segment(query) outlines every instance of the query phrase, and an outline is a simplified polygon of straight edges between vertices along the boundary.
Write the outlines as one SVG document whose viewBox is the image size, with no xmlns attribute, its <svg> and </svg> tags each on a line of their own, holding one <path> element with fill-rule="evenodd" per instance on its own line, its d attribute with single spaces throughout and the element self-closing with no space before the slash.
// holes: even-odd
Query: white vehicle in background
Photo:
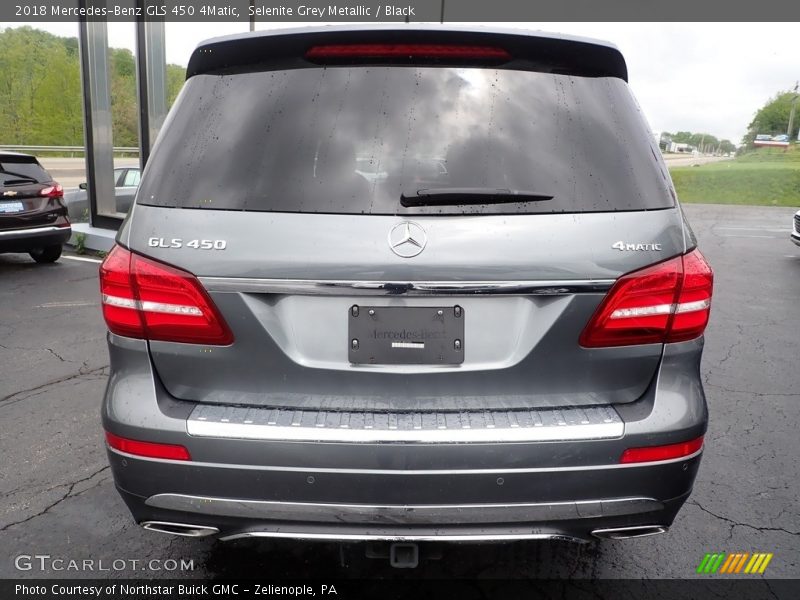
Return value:
<svg viewBox="0 0 800 600">
<path fill-rule="evenodd" d="M 791 235 L 791 239 L 796 245 L 800 246 L 800 211 L 797 211 L 794 216 L 793 223 L 793 229 Z"/>
</svg>

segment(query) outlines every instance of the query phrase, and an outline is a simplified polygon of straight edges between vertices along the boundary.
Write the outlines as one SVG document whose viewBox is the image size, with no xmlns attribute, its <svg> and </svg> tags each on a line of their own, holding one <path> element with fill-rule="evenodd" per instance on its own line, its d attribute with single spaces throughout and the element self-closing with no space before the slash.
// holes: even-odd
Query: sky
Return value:
<svg viewBox="0 0 800 600">
<path fill-rule="evenodd" d="M 515 27 L 585 36 L 611 41 L 619 47 L 628 63 L 630 85 L 653 131 L 687 131 L 707 133 L 739 143 L 756 111 L 778 92 L 792 89 L 800 77 L 800 53 L 797 48 L 797 23 L 498 23 L 493 25 Z M 168 23 L 166 27 L 166 53 L 168 62 L 185 66 L 197 42 L 216 36 L 248 31 L 248 23 Z M 109 45 L 134 50 L 134 23 L 109 23 Z M 77 36 L 77 23 L 0 23 L 0 27 L 28 25 L 62 36 Z M 256 23 L 256 29 L 304 25 L 300 24 Z"/>
</svg>

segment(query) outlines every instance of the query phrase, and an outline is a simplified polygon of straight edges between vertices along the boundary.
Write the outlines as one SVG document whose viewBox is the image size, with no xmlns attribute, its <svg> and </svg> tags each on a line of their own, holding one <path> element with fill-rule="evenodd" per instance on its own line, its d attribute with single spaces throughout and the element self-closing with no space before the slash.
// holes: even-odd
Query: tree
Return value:
<svg viewBox="0 0 800 600">
<path fill-rule="evenodd" d="M 72 141 L 75 130 L 71 121 L 73 112 L 78 115 L 77 132 L 81 132 L 79 71 L 77 60 L 73 60 L 63 38 L 27 27 L 10 29 L 0 33 L 0 72 L 4 74 L 0 81 L 0 141 L 9 144 L 26 144 L 81 143 L 80 139 Z M 78 96 L 69 96 L 76 83 Z"/>
<path fill-rule="evenodd" d="M 720 147 L 721 141 L 715 136 L 708 133 L 695 133 L 687 131 L 680 131 L 673 134 L 663 134 L 662 137 L 666 136 L 670 138 L 672 142 L 686 144 L 697 149 L 702 152 L 714 152 Z"/>
<path fill-rule="evenodd" d="M 109 49 L 109 67 L 113 140 L 115 146 L 138 146 L 138 120 L 137 107 L 136 72 L 135 58 L 128 49 Z"/>
<path fill-rule="evenodd" d="M 60 37 L 29 27 L 0 30 L 0 144 L 39 145 L 83 145 L 82 87 L 80 77 L 78 39 Z M 138 120 L 135 65 L 134 55 L 128 50 L 111 48 L 108 54 L 114 144 L 120 146 L 138 146 Z M 170 63 L 167 67 L 167 104 L 171 105 L 183 84 L 185 68 Z"/>
<path fill-rule="evenodd" d="M 755 136 L 761 134 L 775 135 L 787 133 L 792 102 L 799 92 L 785 91 L 777 94 L 772 98 L 760 109 L 755 114 L 742 141 L 745 145 L 752 146 Z M 790 139 L 796 139 L 800 128 L 800 101 L 798 101 L 798 108 L 795 117 Z"/>
</svg>

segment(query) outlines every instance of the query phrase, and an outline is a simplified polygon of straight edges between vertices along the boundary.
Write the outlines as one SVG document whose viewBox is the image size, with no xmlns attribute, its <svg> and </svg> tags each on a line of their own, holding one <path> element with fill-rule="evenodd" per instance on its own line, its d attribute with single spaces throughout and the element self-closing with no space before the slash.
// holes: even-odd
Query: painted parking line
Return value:
<svg viewBox="0 0 800 600">
<path fill-rule="evenodd" d="M 62 308 L 73 307 L 94 306 L 99 305 L 98 301 L 91 302 L 89 301 L 72 301 L 68 302 L 57 302 L 47 303 L 36 305 L 36 308 Z"/>
<path fill-rule="evenodd" d="M 764 227 L 760 226 L 751 227 L 733 226 L 717 226 L 713 229 L 720 230 L 733 230 L 756 231 L 765 231 L 781 233 L 791 232 L 791 229 L 785 228 Z"/>
<path fill-rule="evenodd" d="M 61 258 L 69 260 L 84 262 L 97 263 L 101 263 L 102 259 L 91 258 L 87 257 L 69 256 L 62 256 Z"/>
<path fill-rule="evenodd" d="M 718 237 L 739 238 L 757 238 L 778 239 L 782 239 L 782 236 L 762 235 L 738 234 L 718 234 Z"/>
</svg>

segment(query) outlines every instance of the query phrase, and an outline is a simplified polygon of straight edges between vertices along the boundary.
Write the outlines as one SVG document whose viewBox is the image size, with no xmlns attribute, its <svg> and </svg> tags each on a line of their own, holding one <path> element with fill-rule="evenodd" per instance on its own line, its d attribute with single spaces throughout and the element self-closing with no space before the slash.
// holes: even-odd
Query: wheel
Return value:
<svg viewBox="0 0 800 600">
<path fill-rule="evenodd" d="M 38 263 L 52 263 L 60 258 L 62 251 L 62 245 L 58 244 L 40 248 L 30 251 L 30 256 Z"/>
</svg>

